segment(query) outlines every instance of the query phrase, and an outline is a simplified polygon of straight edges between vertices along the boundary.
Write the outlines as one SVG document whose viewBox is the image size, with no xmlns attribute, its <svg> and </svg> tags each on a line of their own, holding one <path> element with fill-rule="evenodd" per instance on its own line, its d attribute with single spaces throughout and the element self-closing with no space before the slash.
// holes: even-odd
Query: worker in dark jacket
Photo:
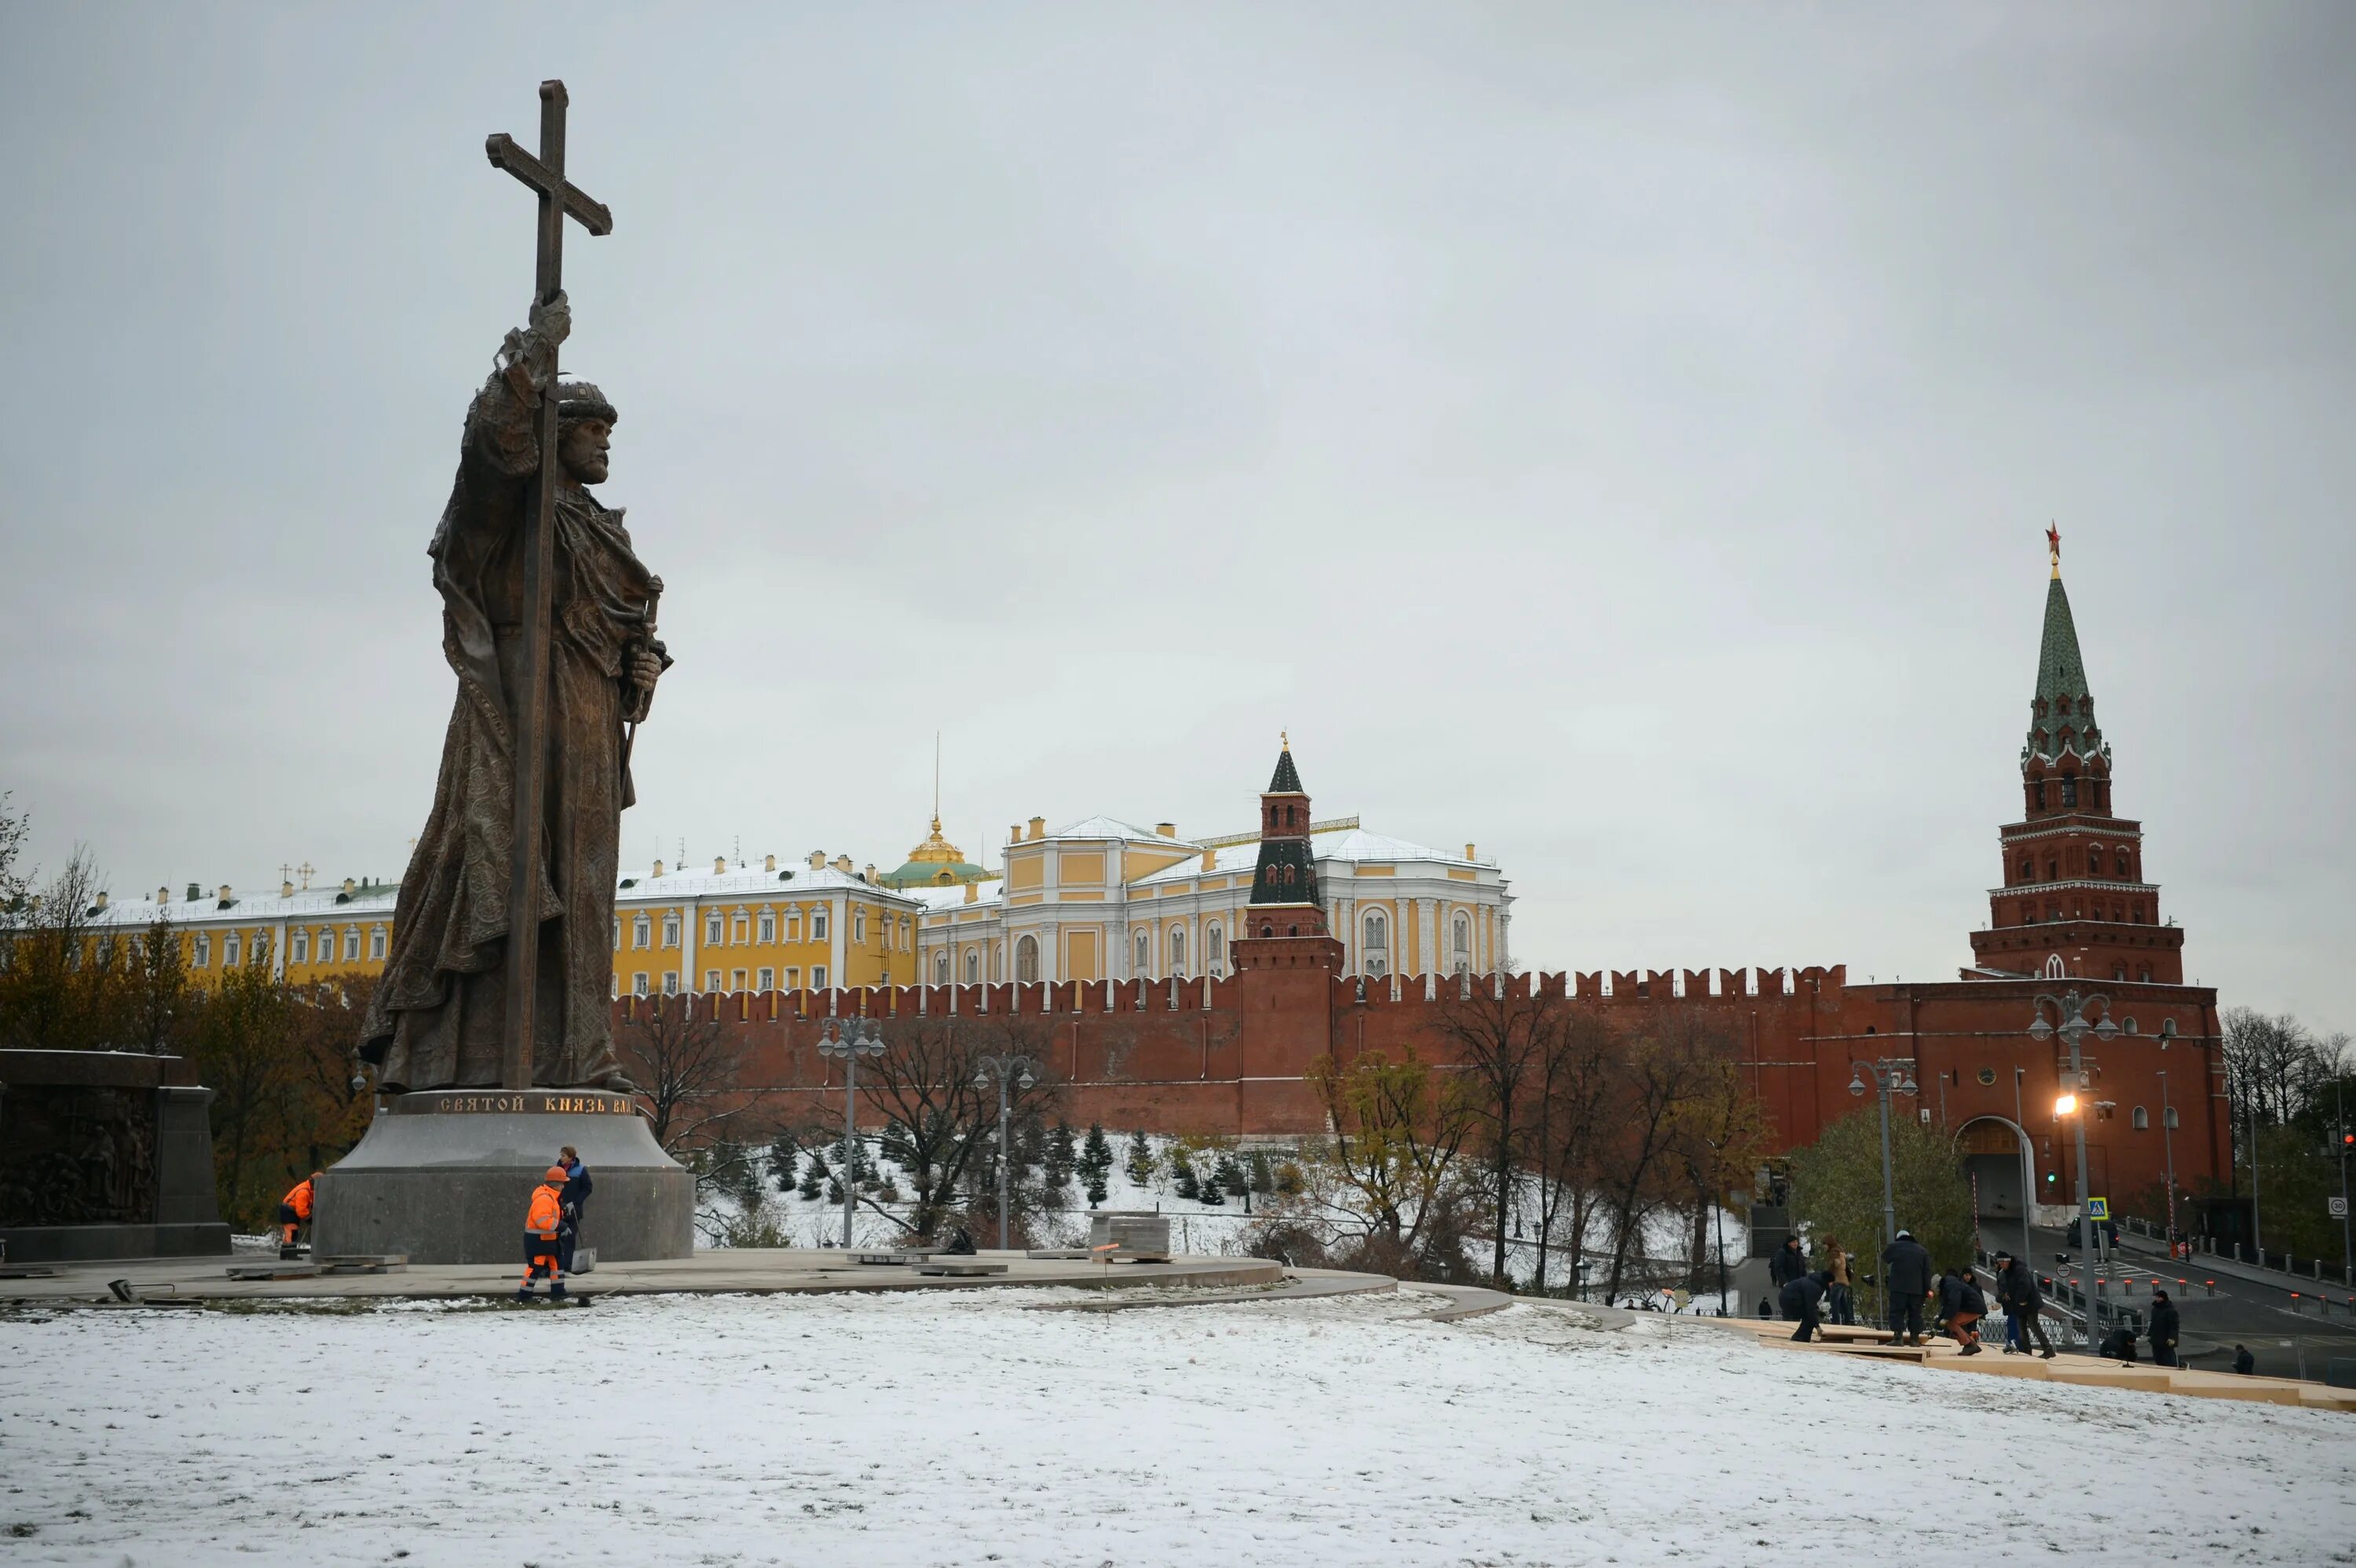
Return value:
<svg viewBox="0 0 2356 1568">
<path fill-rule="evenodd" d="M 2042 1299 L 2035 1277 L 2024 1263 L 2008 1253 L 1999 1251 L 1995 1257 L 1998 1299 L 2009 1316 L 2018 1317 L 2023 1329 L 2019 1337 L 2022 1354 L 2028 1354 L 2028 1336 L 2033 1333 L 2044 1359 L 2053 1359 L 2056 1354 L 2044 1329 L 2041 1314 Z"/>
<path fill-rule="evenodd" d="M 567 1297 L 560 1259 L 559 1235 L 562 1216 L 561 1194 L 568 1175 L 562 1167 L 550 1167 L 541 1183 L 533 1191 L 526 1220 L 524 1243 L 527 1268 L 516 1296 L 519 1302 L 532 1300 L 532 1282 L 545 1274 L 551 1278 L 550 1299 L 561 1302 Z"/>
<path fill-rule="evenodd" d="M 2235 1347 L 2236 1353 L 2233 1364 L 2233 1372 L 2240 1375 L 2252 1375 L 2254 1371 L 2254 1357 L 2245 1345 L 2237 1343 Z"/>
<path fill-rule="evenodd" d="M 1986 1296 L 1968 1275 L 1951 1267 L 1942 1276 L 1938 1284 L 1940 1317 L 1947 1333 L 1967 1356 L 1980 1353 L 1981 1349 L 1976 1325 L 1987 1311 Z"/>
<path fill-rule="evenodd" d="M 2154 1364 L 2171 1368 L 2179 1364 L 2177 1350 L 2180 1331 L 2179 1314 L 2166 1290 L 2156 1290 L 2153 1294 L 2153 1303 L 2147 1331 Z"/>
<path fill-rule="evenodd" d="M 1783 1284 L 1781 1290 L 1780 1305 L 1784 1319 L 1797 1321 L 1799 1327 L 1792 1337 L 1794 1341 L 1806 1343 L 1816 1336 L 1821 1327 L 1820 1307 L 1830 1285 L 1829 1270 L 1813 1273 L 1804 1273 Z"/>
<path fill-rule="evenodd" d="M 1805 1253 L 1798 1236 L 1791 1236 L 1770 1258 L 1771 1280 L 1779 1289 L 1809 1272 Z"/>
<path fill-rule="evenodd" d="M 1933 1285 L 1930 1254 L 1908 1230 L 1901 1229 L 1882 1253 L 1885 1285 L 1888 1292 L 1890 1338 L 1886 1344 L 1908 1343 L 1919 1347 L 1922 1342 L 1922 1307 Z"/>
<path fill-rule="evenodd" d="M 588 1169 L 573 1146 L 563 1146 L 557 1163 L 568 1175 L 560 1198 L 562 1219 L 560 1233 L 560 1257 L 562 1269 L 567 1275 L 573 1273 L 575 1253 L 586 1199 L 594 1189 L 594 1183 Z"/>
</svg>

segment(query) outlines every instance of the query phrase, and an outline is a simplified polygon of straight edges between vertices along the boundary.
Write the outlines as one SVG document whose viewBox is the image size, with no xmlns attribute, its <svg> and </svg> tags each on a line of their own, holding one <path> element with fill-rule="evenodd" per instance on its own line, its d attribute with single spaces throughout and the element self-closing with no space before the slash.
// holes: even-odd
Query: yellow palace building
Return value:
<svg viewBox="0 0 2356 1568">
<path fill-rule="evenodd" d="M 648 875 L 620 878 L 616 899 L 614 996 L 913 984 L 919 901 L 880 884 L 873 869 L 814 852 L 801 864 L 781 868 L 773 855 L 758 869 L 715 859 L 710 871 L 667 868 L 657 860 Z M 205 985 L 242 965 L 267 965 L 274 975 L 297 985 L 348 973 L 380 973 L 389 947 L 398 886 L 348 880 L 338 887 L 299 886 L 290 879 L 262 892 L 188 883 L 182 897 L 163 887 L 152 898 L 116 901 L 102 894 L 84 921 L 91 943 L 143 937 L 160 919 L 178 940 L 192 979 Z"/>
</svg>

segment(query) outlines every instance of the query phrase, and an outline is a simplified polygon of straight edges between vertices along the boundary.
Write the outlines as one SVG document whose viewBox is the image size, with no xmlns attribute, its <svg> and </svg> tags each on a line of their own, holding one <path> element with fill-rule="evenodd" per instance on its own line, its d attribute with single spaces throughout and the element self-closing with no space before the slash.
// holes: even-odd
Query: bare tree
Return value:
<svg viewBox="0 0 2356 1568">
<path fill-rule="evenodd" d="M 21 1049 L 97 1050 L 112 1043 L 118 950 L 112 941 L 101 941 L 94 923 L 102 881 L 86 851 L 78 846 L 65 868 L 37 893 L 20 893 L 7 913 L 8 962 L 0 974 L 0 1043 Z"/>
<path fill-rule="evenodd" d="M 746 1085 L 749 1045 L 707 1011 L 699 1016 L 693 997 L 649 997 L 616 1040 L 618 1053 L 649 1106 L 649 1127 L 663 1149 L 676 1158 L 723 1135 L 743 1142 L 770 1092 L 765 1087 Z"/>
<path fill-rule="evenodd" d="M 1630 1043 L 1622 1093 L 1617 1098 L 1617 1130 L 1604 1142 L 1604 1169 L 1612 1207 L 1613 1253 L 1606 1290 L 1607 1300 L 1617 1297 L 1632 1248 L 1639 1239 L 1644 1220 L 1658 1201 L 1664 1168 L 1682 1115 L 1712 1077 L 1711 1062 L 1725 1054 L 1723 1044 L 1708 1024 L 1688 1016 L 1661 1019 Z"/>
<path fill-rule="evenodd" d="M 1493 1232 L 1491 1283 L 1501 1289 L 1507 1285 L 1506 1253 L 1518 1178 L 1537 1133 L 1530 1111 L 1547 1056 L 1557 1051 L 1568 1008 L 1560 996 L 1533 983 L 1525 993 L 1505 978 L 1479 979 L 1467 976 L 1446 998 L 1430 1030 L 1445 1042 L 1461 1069 L 1472 1133 L 1485 1158 L 1485 1196 Z"/>
<path fill-rule="evenodd" d="M 1338 1181 L 1355 1221 L 1386 1244 L 1381 1250 L 1398 1265 L 1420 1257 L 1432 1232 L 1450 1224 L 1455 1165 L 1476 1120 L 1464 1086 L 1455 1075 L 1437 1073 L 1409 1048 L 1394 1062 L 1379 1051 L 1367 1051 L 1343 1065 L 1328 1055 L 1312 1063 L 1308 1078 L 1324 1105 L 1331 1132 L 1324 1162 Z"/>
<path fill-rule="evenodd" d="M 1537 1253 L 1533 1287 L 1546 1289 L 1550 1243 L 1567 1206 L 1569 1265 L 1574 1281 L 1584 1253 L 1586 1233 L 1601 1189 L 1605 1147 L 1614 1129 L 1608 1125 L 1609 1109 L 1618 1095 L 1623 1062 L 1619 1037 L 1595 1008 L 1577 1005 L 1569 1008 L 1538 1061 L 1529 1098 L 1528 1137 L 1536 1175 Z"/>
<path fill-rule="evenodd" d="M 989 1162 L 996 1157 L 999 1091 L 995 1079 L 979 1083 L 980 1055 L 1013 1052 L 1029 1056 L 1036 1064 L 1031 1088 L 1010 1087 L 1010 1115 L 1016 1125 L 1055 1102 L 1057 1090 L 1047 1070 L 1044 1030 L 1034 1019 L 986 1017 L 905 1019 L 887 1031 L 885 1052 L 862 1068 L 862 1097 L 884 1123 L 880 1140 L 884 1153 L 906 1173 L 915 1190 L 907 1217 L 891 1216 L 916 1236 L 934 1237 L 942 1221 L 962 1206 L 995 1215 L 994 1171 Z"/>
</svg>

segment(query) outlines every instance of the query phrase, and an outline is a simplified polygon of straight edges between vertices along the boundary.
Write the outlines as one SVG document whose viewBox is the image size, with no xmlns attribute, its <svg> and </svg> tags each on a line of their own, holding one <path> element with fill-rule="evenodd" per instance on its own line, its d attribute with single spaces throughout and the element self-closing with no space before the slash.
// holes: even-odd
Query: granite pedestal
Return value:
<svg viewBox="0 0 2356 1568">
<path fill-rule="evenodd" d="M 228 1254 L 231 1240 L 217 1207 L 209 1109 L 212 1091 L 196 1083 L 192 1064 L 182 1058 L 130 1052 L 0 1050 L 0 1255 L 21 1264 Z"/>
<path fill-rule="evenodd" d="M 312 1239 L 314 1256 L 402 1254 L 418 1264 L 513 1264 L 521 1269 L 524 1221 L 532 1192 L 564 1145 L 575 1147 L 594 1179 L 578 1243 L 605 1263 L 680 1259 L 693 1254 L 694 1176 L 663 1152 L 629 1095 L 592 1090 L 423 1090 L 394 1097 L 353 1151 L 324 1173 L 318 1186 Z"/>
</svg>

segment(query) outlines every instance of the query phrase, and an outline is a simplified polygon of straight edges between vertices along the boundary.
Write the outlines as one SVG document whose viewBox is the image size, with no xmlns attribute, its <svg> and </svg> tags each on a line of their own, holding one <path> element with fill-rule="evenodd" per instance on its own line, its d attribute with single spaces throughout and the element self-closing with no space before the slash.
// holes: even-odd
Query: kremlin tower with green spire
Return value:
<svg viewBox="0 0 2356 1568">
<path fill-rule="evenodd" d="M 2096 715 L 2071 608 L 2060 573 L 2058 531 L 2048 528 L 2052 563 L 2029 723 L 2019 760 L 2025 816 L 2001 828 L 2002 883 L 1990 891 L 1991 924 L 1972 936 L 1976 963 L 1965 977 L 1994 978 L 2029 976 L 2182 985 L 2181 929 L 2160 922 L 2158 885 L 2145 880 L 2141 824 L 2112 814 L 2113 758 Z"/>
</svg>

